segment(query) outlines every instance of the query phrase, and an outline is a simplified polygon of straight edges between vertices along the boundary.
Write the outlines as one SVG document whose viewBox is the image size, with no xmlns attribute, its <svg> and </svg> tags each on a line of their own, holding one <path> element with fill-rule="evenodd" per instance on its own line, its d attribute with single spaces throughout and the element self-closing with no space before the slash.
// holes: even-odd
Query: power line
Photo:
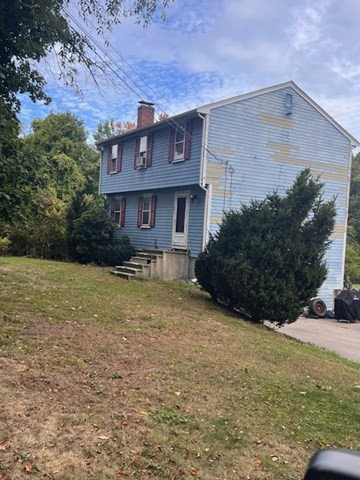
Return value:
<svg viewBox="0 0 360 480">
<path fill-rule="evenodd" d="M 100 55 L 96 49 L 100 50 L 106 58 L 110 61 L 110 67 L 107 62 L 107 67 L 119 80 L 125 84 L 127 88 L 133 92 L 140 100 L 143 100 L 143 96 L 139 94 L 139 90 L 146 98 L 148 96 L 147 92 L 133 78 L 103 47 L 66 8 L 64 11 L 71 20 L 92 43 L 88 42 L 88 45 L 92 52 L 102 61 L 104 60 Z M 153 92 L 163 105 L 167 106 L 156 91 L 144 81 L 136 71 L 112 45 L 101 33 L 100 34 L 106 42 L 122 60 L 141 80 L 145 85 L 148 88 Z M 230 163 L 221 159 L 205 145 L 201 142 L 201 147 L 209 154 L 219 162 L 225 166 L 225 177 L 227 177 L 227 168 L 230 167 L 232 171 L 231 176 L 235 171 Z M 172 127 L 183 131 L 183 126 L 179 124 L 176 120 L 169 118 L 164 120 Z M 121 77 L 112 65 L 114 65 L 126 76 L 127 80 Z M 161 112 L 155 109 L 155 113 L 166 113 L 163 109 Z M 193 138 L 191 134 L 187 133 L 185 134 L 191 139 Z M 138 89 L 138 92 L 133 86 L 129 85 L 130 82 Z M 171 111 L 170 106 L 169 109 Z"/>
</svg>

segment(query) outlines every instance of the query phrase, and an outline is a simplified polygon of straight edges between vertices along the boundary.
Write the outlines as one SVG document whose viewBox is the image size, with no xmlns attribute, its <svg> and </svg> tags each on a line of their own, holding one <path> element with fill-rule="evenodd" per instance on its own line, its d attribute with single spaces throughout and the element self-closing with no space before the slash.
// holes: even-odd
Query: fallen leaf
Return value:
<svg viewBox="0 0 360 480">
<path fill-rule="evenodd" d="M 122 471 L 119 471 L 115 473 L 116 477 L 126 477 L 129 475 L 127 474 L 126 473 Z"/>
<path fill-rule="evenodd" d="M 0 479 L 3 479 L 7 477 L 7 473 L 3 471 L 0 471 Z"/>
<path fill-rule="evenodd" d="M 196 474 L 197 476 L 198 470 L 194 468 L 193 468 L 191 470 L 191 474 L 195 476 Z"/>
<path fill-rule="evenodd" d="M 5 444 L 0 444 L 0 451 L 5 451 L 7 447 L 6 446 Z"/>
<path fill-rule="evenodd" d="M 273 462 L 274 462 L 278 461 L 278 457 L 276 456 L 272 456 L 271 458 Z"/>
<path fill-rule="evenodd" d="M 32 470 L 32 466 L 30 464 L 26 464 L 24 468 L 27 473 L 30 473 Z"/>
<path fill-rule="evenodd" d="M 260 466 L 262 463 L 262 461 L 257 459 L 258 460 L 253 460 L 252 463 L 253 466 L 256 467 Z"/>
</svg>

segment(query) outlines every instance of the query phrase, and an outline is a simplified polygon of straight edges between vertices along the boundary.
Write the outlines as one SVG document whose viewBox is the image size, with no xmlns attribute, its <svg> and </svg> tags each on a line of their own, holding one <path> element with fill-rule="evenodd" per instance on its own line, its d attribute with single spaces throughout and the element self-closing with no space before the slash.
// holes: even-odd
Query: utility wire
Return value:
<svg viewBox="0 0 360 480">
<path fill-rule="evenodd" d="M 94 54 L 96 56 L 103 62 L 104 58 L 102 58 L 96 49 L 100 50 L 110 63 L 110 67 L 107 63 L 107 68 L 131 91 L 141 100 L 143 100 L 143 96 L 148 97 L 147 93 L 118 62 L 118 61 L 111 56 L 106 50 L 85 28 L 74 16 L 69 10 L 64 9 L 65 12 L 71 20 L 93 44 L 89 43 L 89 47 Z M 143 80 L 136 71 L 112 45 L 103 35 L 102 36 L 106 42 L 113 50 L 129 67 L 156 96 L 163 105 L 167 106 L 156 91 Z M 205 151 L 219 162 L 225 165 L 225 176 L 227 176 L 227 170 L 228 166 L 232 168 L 232 173 L 236 172 L 230 163 L 227 161 L 221 160 L 218 156 L 202 143 L 201 146 Z M 183 131 L 183 126 L 181 125 L 175 120 L 171 118 L 167 118 L 163 120 L 172 127 Z M 113 64 L 126 76 L 127 80 L 121 77 L 113 67 Z M 163 110 L 159 112 L 155 109 L 156 113 L 167 113 Z M 191 140 L 193 138 L 191 134 L 186 133 Z M 140 90 L 143 95 L 138 94 Z M 131 82 L 135 87 L 131 86 L 130 83 Z M 170 106 L 169 109 L 171 111 Z"/>
</svg>

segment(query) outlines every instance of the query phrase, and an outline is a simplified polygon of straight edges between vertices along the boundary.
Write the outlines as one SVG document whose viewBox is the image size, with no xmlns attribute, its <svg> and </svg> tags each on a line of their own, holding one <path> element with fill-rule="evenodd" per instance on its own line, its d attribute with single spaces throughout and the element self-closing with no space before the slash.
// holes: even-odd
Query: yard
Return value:
<svg viewBox="0 0 360 480">
<path fill-rule="evenodd" d="M 291 340 L 262 326 L 253 325 L 213 303 L 198 287 L 182 282 L 146 281 L 126 281 L 109 275 L 107 268 L 85 266 L 28 259 L 0 257 L 0 479 L 44 478 L 60 480 L 135 478 L 224 480 L 263 479 L 301 479 L 310 456 L 318 449 L 330 446 L 360 449 L 360 364 L 348 361 L 314 347 Z"/>
</svg>

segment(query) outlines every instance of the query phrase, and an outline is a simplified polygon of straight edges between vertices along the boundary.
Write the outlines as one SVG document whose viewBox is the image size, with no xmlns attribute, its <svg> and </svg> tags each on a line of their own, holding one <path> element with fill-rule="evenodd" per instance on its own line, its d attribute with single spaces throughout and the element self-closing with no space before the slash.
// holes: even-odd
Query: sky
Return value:
<svg viewBox="0 0 360 480">
<path fill-rule="evenodd" d="M 360 141 L 360 37 L 359 32 L 360 0 L 175 0 L 168 8 L 166 22 L 156 18 L 146 30 L 135 23 L 133 19 L 127 19 L 105 36 L 110 45 L 99 53 L 106 63 L 108 73 L 106 77 L 98 77 L 98 87 L 80 66 L 78 81 L 82 94 L 78 95 L 56 78 L 56 63 L 52 54 L 39 66 L 47 81 L 46 92 L 54 99 L 50 105 L 34 104 L 26 97 L 22 98 L 21 118 L 25 131 L 29 132 L 32 119 L 43 118 L 50 112 L 69 111 L 83 120 L 90 139 L 98 123 L 110 118 L 116 121 L 136 121 L 138 100 L 154 101 L 157 114 L 164 112 L 173 115 L 209 103 L 292 80 L 352 135 Z M 97 36 L 89 23 L 87 29 L 101 45 L 104 39 Z"/>
</svg>

